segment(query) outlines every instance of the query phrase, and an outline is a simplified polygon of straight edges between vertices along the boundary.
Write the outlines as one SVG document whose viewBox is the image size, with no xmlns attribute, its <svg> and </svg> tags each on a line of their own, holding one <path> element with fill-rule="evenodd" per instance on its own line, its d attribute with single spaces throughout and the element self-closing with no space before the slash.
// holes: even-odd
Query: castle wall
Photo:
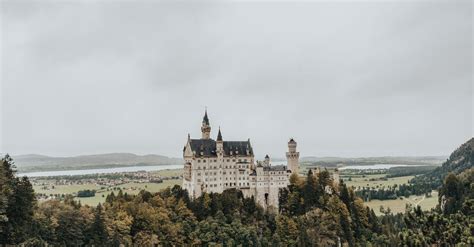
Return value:
<svg viewBox="0 0 474 247">
<path fill-rule="evenodd" d="M 189 181 L 183 178 L 183 184 L 186 189 L 190 189 L 190 194 L 194 197 L 199 197 L 203 192 L 212 193 L 210 192 L 221 193 L 226 189 L 235 188 L 239 189 L 242 188 L 248 188 L 250 184 L 249 176 L 251 172 L 251 165 L 253 162 L 253 156 L 242 156 L 240 157 L 226 157 L 220 158 L 216 157 L 202 158 L 193 158 L 191 162 L 191 171 L 192 177 Z"/>
</svg>

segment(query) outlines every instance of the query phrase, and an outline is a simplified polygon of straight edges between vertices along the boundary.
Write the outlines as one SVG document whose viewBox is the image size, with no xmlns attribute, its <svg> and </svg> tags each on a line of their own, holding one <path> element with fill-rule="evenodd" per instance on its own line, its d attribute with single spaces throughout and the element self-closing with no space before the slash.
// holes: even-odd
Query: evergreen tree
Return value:
<svg viewBox="0 0 474 247">
<path fill-rule="evenodd" d="M 90 229 L 90 232 L 91 236 L 89 236 L 90 242 L 90 244 L 97 246 L 104 246 L 107 242 L 108 236 L 105 224 L 104 216 L 102 210 L 103 210 L 101 204 L 99 203 L 95 210 L 94 216 L 94 220 Z"/>
<path fill-rule="evenodd" d="M 316 178 L 313 174 L 311 168 L 308 172 L 306 180 L 303 188 L 304 206 L 306 211 L 309 211 L 312 207 L 317 206 L 318 200 L 318 196 L 316 192 L 317 188 L 317 182 Z"/>
<path fill-rule="evenodd" d="M 6 155 L 1 161 L 2 170 L 1 179 L 5 187 L 0 188 L 1 194 L 0 203 L 1 207 L 0 224 L 0 244 L 17 244 L 23 242 L 28 238 L 31 231 L 31 223 L 33 220 L 33 211 L 36 205 L 36 201 L 33 188 L 27 177 L 19 178 L 15 177 L 14 164 L 10 156 Z"/>
</svg>

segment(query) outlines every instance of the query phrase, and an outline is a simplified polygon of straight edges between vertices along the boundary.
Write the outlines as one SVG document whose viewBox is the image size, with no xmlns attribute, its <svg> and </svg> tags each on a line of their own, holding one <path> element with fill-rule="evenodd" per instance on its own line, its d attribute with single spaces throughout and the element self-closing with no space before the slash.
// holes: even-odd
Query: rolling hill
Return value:
<svg viewBox="0 0 474 247">
<path fill-rule="evenodd" d="M 416 184 L 431 184 L 432 188 L 435 189 L 439 188 L 441 186 L 444 179 L 450 172 L 456 175 L 461 173 L 469 169 L 473 168 L 474 162 L 474 138 L 472 138 L 463 144 L 451 154 L 446 162 L 445 162 L 439 167 L 430 172 L 416 177 L 412 179 L 411 183 Z"/>
<path fill-rule="evenodd" d="M 138 155 L 130 153 L 110 153 L 106 154 L 85 155 L 70 157 L 54 157 L 35 154 L 21 155 L 11 155 L 19 172 L 47 171 L 60 170 L 86 169 L 101 168 L 108 168 L 130 166 L 159 165 L 173 165 L 182 163 L 181 159 L 152 154 L 146 155 Z"/>
</svg>

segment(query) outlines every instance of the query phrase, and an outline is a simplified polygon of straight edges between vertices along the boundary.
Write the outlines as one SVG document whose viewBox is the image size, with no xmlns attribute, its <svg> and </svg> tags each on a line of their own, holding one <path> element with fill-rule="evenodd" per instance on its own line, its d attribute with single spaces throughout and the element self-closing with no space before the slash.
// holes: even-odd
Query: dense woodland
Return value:
<svg viewBox="0 0 474 247">
<path fill-rule="evenodd" d="M 406 197 L 413 195 L 423 195 L 430 196 L 433 189 L 434 190 L 439 190 L 443 183 L 444 179 L 449 173 L 458 174 L 472 167 L 472 164 L 474 160 L 474 140 L 472 137 L 470 140 L 462 145 L 450 155 L 449 159 L 440 167 L 435 168 L 431 166 L 403 167 L 393 167 L 389 169 L 386 176 L 387 178 L 394 177 L 416 175 L 408 184 L 397 185 L 384 188 L 377 188 L 365 187 L 357 188 L 356 195 L 365 201 L 369 201 L 374 199 L 383 200 L 390 200 L 399 198 L 403 196 Z"/>
<path fill-rule="evenodd" d="M 447 173 L 459 174 L 464 171 L 472 167 L 474 160 L 474 138 L 472 138 L 462 145 L 452 153 L 446 162 L 441 166 L 432 171 L 422 175 L 416 177 L 409 183 L 419 186 L 428 186 L 432 189 L 437 189 L 441 187 L 445 177 L 449 174 Z"/>
<path fill-rule="evenodd" d="M 431 166 L 425 165 L 427 166 L 413 166 L 393 167 L 389 168 L 387 171 L 386 177 L 389 178 L 398 177 L 409 176 L 413 176 L 423 174 L 425 174 L 434 170 L 438 167 L 434 166 Z"/>
<path fill-rule="evenodd" d="M 386 188 L 380 188 L 376 189 L 368 187 L 363 187 L 359 189 L 355 192 L 357 196 L 361 198 L 365 201 L 375 200 L 389 200 L 396 199 L 402 197 L 408 197 L 412 195 L 420 195 L 431 196 L 431 192 L 432 190 L 430 186 L 426 185 L 421 186 L 417 186 L 412 184 L 402 184 L 400 185 L 389 186 Z"/>
<path fill-rule="evenodd" d="M 404 214 L 392 214 L 387 210 L 383 216 L 377 217 L 373 211 L 364 205 L 363 200 L 342 182 L 333 181 L 327 170 L 315 175 L 309 172 L 305 179 L 294 175 L 290 179 L 291 185 L 280 192 L 280 208 L 265 210 L 255 204 L 253 198 L 244 198 L 238 190 L 228 190 L 221 194 L 206 194 L 192 201 L 188 195 L 179 185 L 154 194 L 142 190 L 138 195 L 129 195 L 121 191 L 108 195 L 105 203 L 96 207 L 81 205 L 70 197 L 38 203 L 28 178 L 15 177 L 13 162 L 7 155 L 1 162 L 0 171 L 0 244 L 23 244 L 27 246 L 43 246 L 47 244 L 57 246 L 216 246 L 336 246 L 340 244 L 347 246 L 445 246 L 449 245 L 470 246 L 474 245 L 474 171 L 471 160 L 464 172 L 450 173 L 444 178 L 439 194 L 440 205 L 432 211 L 423 211 L 419 208 L 408 208 Z"/>
</svg>

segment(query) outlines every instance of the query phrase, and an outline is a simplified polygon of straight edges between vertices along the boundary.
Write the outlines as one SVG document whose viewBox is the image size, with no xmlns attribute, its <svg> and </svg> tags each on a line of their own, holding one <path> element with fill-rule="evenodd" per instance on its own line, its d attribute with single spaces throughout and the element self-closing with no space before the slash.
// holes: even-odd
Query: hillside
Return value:
<svg viewBox="0 0 474 247">
<path fill-rule="evenodd" d="M 147 155 L 138 155 L 130 153 L 111 153 L 107 154 L 85 155 L 70 157 L 55 157 L 33 154 L 13 156 L 18 172 L 48 171 L 57 170 L 88 169 L 95 168 L 107 168 L 129 166 L 156 165 L 173 165 L 182 163 L 181 159 L 175 158 L 171 158 L 164 156 L 151 154 Z"/>
<path fill-rule="evenodd" d="M 450 155 L 447 161 L 443 163 L 441 167 L 439 167 L 432 171 L 428 173 L 415 177 L 410 183 L 417 184 L 431 184 L 432 189 L 436 189 L 441 186 L 444 179 L 449 173 L 459 174 L 473 167 L 474 157 L 474 138 L 472 138 L 463 144 Z"/>
</svg>

